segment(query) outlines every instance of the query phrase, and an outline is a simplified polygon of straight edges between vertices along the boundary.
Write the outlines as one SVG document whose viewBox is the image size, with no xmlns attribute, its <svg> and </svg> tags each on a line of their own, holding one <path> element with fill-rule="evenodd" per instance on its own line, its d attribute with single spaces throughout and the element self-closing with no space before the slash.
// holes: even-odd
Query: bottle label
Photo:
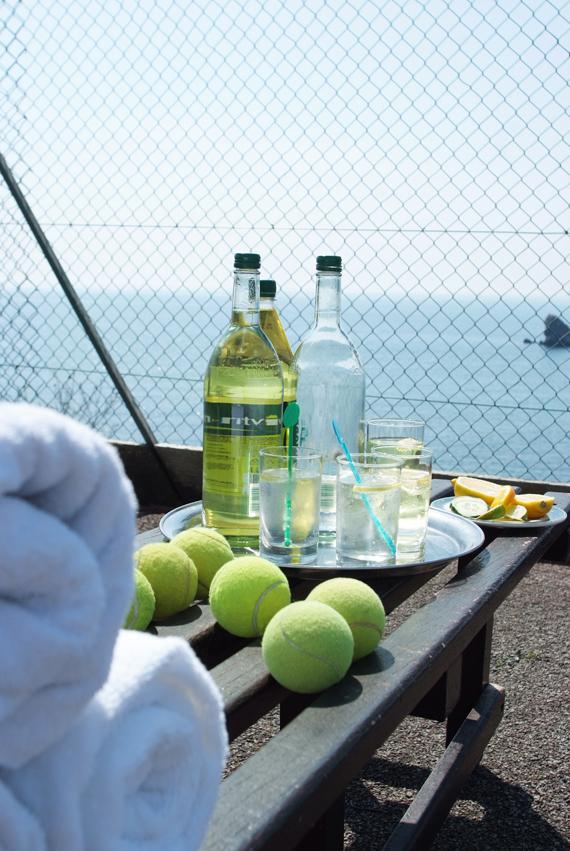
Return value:
<svg viewBox="0 0 570 851">
<path fill-rule="evenodd" d="M 211 492 L 236 498 L 241 496 L 246 502 L 251 502 L 250 488 L 257 483 L 259 470 L 259 450 L 265 446 L 280 446 L 282 431 L 281 420 L 282 408 L 281 404 L 251 404 L 206 402 L 204 404 L 204 433 L 205 485 Z M 254 513 L 257 506 L 249 506 L 247 513 Z"/>
<path fill-rule="evenodd" d="M 228 437 L 240 436 L 261 437 L 272 435 L 281 435 L 281 405 L 227 403 L 210 402 L 206 401 L 204 405 L 204 434 Z"/>
</svg>

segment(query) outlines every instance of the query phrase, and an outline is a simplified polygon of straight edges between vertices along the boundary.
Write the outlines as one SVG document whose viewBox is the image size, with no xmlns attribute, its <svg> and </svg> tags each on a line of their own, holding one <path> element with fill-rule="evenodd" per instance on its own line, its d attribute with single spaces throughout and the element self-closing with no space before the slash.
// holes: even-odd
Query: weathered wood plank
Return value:
<svg viewBox="0 0 570 851">
<path fill-rule="evenodd" d="M 453 495 L 453 487 L 448 479 L 432 478 L 431 496 L 431 500 Z"/>
<path fill-rule="evenodd" d="M 494 540 L 432 599 L 386 639 L 375 653 L 355 664 L 343 682 L 318 696 L 313 702 L 223 783 L 220 799 L 203 851 L 239 851 L 271 848 L 275 851 L 292 848 L 336 799 L 377 748 L 461 654 L 524 575 L 563 530 L 559 525 L 528 536 L 505 536 Z M 558 504 L 568 510 L 570 496 L 564 493 Z"/>
<path fill-rule="evenodd" d="M 423 785 L 397 827 L 383 847 L 382 851 L 424 851 L 430 844 L 458 796 L 459 792 L 480 760 L 486 747 L 502 718 L 505 695 L 504 689 L 492 684 L 488 684 Z"/>
<path fill-rule="evenodd" d="M 153 631 L 160 636 L 172 636 L 179 637 L 190 643 L 201 661 L 209 668 L 214 666 L 236 653 L 248 643 L 246 639 L 241 639 L 228 633 L 217 624 L 209 606 L 206 602 L 200 601 L 179 614 L 168 619 L 154 624 Z"/>
<path fill-rule="evenodd" d="M 113 441 L 113 445 L 117 448 L 127 475 L 133 484 L 139 504 L 149 507 L 155 506 L 164 509 L 169 509 L 199 499 L 201 495 L 202 481 L 202 448 L 187 447 L 159 444 L 155 447 L 169 476 L 170 482 L 166 477 L 154 457 L 153 453 L 147 445 Z"/>
<path fill-rule="evenodd" d="M 461 693 L 463 664 L 461 656 L 452 663 L 450 667 L 414 709 L 411 714 L 415 716 L 437 721 L 444 721 L 456 707 L 459 701 Z"/>
<path fill-rule="evenodd" d="M 259 640 L 247 646 L 233 656 L 212 669 L 211 673 L 222 694 L 230 742 L 284 700 L 289 692 L 278 684 L 270 675 L 262 660 Z"/>
<path fill-rule="evenodd" d="M 483 688 L 489 681 L 491 652 L 493 628 L 493 617 L 491 616 L 481 629 L 474 637 L 463 653 L 461 658 L 460 685 L 458 698 L 447 720 L 446 740 L 448 744 L 452 740 Z"/>
</svg>

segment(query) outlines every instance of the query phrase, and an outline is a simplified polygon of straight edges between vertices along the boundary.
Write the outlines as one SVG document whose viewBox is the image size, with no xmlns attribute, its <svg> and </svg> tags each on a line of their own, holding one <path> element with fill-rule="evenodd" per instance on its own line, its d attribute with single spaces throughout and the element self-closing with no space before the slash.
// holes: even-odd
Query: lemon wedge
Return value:
<svg viewBox="0 0 570 851">
<path fill-rule="evenodd" d="M 479 479 L 465 476 L 460 476 L 452 480 L 455 496 L 468 496 L 483 499 L 489 506 L 501 490 L 501 486 L 489 481 Z"/>
<path fill-rule="evenodd" d="M 511 505 L 515 503 L 516 494 L 513 487 L 509 485 L 499 486 L 499 491 L 490 504 L 491 509 L 501 505 L 507 509 Z"/>
<path fill-rule="evenodd" d="M 526 509 L 529 520 L 539 519 L 545 516 L 553 506 L 555 502 L 555 498 L 546 496 L 539 494 L 519 494 L 515 496 L 515 504 Z"/>
</svg>

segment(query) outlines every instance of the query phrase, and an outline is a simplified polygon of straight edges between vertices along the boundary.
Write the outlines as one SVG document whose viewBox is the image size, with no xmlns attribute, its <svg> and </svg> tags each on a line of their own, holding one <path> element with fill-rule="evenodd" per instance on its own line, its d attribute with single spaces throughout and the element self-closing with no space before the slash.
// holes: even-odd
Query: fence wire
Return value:
<svg viewBox="0 0 570 851">
<path fill-rule="evenodd" d="M 368 414 L 422 417 L 440 469 L 570 481 L 570 348 L 541 346 L 548 315 L 570 323 L 568 276 L 570 3 L 530 2 L 318 2 L 136 2 L 6 0 L 1 9 L 0 29 L 4 61 L 0 98 L 6 159 L 133 395 L 161 442 L 197 445 L 201 440 L 202 379 L 212 347 L 228 320 L 233 252 L 259 251 L 263 276 L 277 279 L 281 310 L 293 347 L 312 322 L 314 256 L 323 252 L 341 254 L 344 264 L 343 324 L 356 344 L 367 373 Z M 0 398 L 32 401 L 62 409 L 114 438 L 140 440 L 140 435 L 98 360 L 4 184 L 0 187 L 2 289 L 0 295 Z"/>
</svg>

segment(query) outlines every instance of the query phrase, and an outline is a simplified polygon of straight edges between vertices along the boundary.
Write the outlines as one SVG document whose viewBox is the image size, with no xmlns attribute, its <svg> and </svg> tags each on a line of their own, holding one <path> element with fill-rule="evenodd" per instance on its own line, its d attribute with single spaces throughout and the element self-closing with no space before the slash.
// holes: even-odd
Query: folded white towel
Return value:
<svg viewBox="0 0 570 851">
<path fill-rule="evenodd" d="M 0 648 L 0 765 L 19 767 L 59 737 L 106 679 L 118 630 L 129 607 L 133 592 L 132 556 L 136 523 L 136 501 L 116 451 L 96 432 L 56 412 L 24 404 L 0 403 Z"/>
<path fill-rule="evenodd" d="M 0 851 L 46 851 L 45 839 L 42 831 L 33 815 L 22 805 L 17 801 L 6 787 L 0 783 Z"/>
<path fill-rule="evenodd" d="M 63 738 L 18 771 L 0 770 L 0 777 L 36 817 L 46 833 L 48 851 L 192 851 L 200 846 L 216 799 L 227 748 L 227 739 L 220 695 L 209 674 L 182 638 L 159 638 L 149 634 L 121 631 L 118 639 L 109 678 Z"/>
</svg>

